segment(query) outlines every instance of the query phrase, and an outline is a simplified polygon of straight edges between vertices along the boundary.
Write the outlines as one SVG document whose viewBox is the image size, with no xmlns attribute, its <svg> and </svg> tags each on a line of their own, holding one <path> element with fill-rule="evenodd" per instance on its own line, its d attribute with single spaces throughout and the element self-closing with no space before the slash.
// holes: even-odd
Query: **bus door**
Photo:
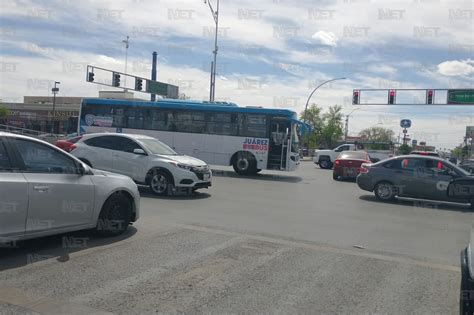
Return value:
<svg viewBox="0 0 474 315">
<path fill-rule="evenodd" d="M 270 120 L 269 150 L 267 168 L 270 169 L 286 170 L 287 166 L 288 141 L 290 134 L 289 130 L 291 126 L 289 120 L 283 119 L 274 118 Z"/>
</svg>

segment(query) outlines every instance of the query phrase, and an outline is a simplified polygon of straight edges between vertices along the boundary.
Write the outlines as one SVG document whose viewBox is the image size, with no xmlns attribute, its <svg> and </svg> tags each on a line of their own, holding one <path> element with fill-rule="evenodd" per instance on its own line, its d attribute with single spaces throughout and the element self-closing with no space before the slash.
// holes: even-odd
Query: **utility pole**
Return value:
<svg viewBox="0 0 474 315">
<path fill-rule="evenodd" d="M 125 40 L 121 40 L 123 41 L 121 42 L 125 44 L 125 67 L 124 74 L 125 72 L 124 81 L 124 86 L 126 86 L 126 82 L 127 76 L 126 77 L 127 71 L 128 56 L 129 40 L 129 35 L 128 37 L 127 35 Z"/>
<path fill-rule="evenodd" d="M 219 0 L 217 0 L 217 5 L 215 11 L 210 2 L 211 1 L 204 0 L 205 5 L 206 3 L 208 4 L 214 20 L 216 26 L 215 31 L 215 40 L 214 44 L 215 44 L 213 53 L 214 55 L 214 59 L 211 65 L 211 69 L 210 90 L 210 102 L 214 102 L 215 98 L 215 89 L 216 77 L 217 59 L 218 47 L 217 43 L 218 31 L 219 9 Z"/>
<path fill-rule="evenodd" d="M 350 115 L 346 115 L 345 123 L 345 127 L 344 138 L 345 142 L 347 141 L 348 133 L 349 116 Z"/>
<path fill-rule="evenodd" d="M 353 113 L 357 110 L 361 109 L 359 108 L 357 108 L 353 110 L 347 115 L 346 116 L 345 123 L 344 140 L 347 141 L 349 126 L 349 118 L 352 114 Z"/>
<path fill-rule="evenodd" d="M 51 130 L 51 134 L 54 134 L 55 114 L 55 111 L 56 95 L 59 91 L 59 89 L 56 85 L 61 83 L 57 81 L 54 82 L 54 87 L 52 88 L 53 98 L 53 110 L 52 115 Z"/>
</svg>

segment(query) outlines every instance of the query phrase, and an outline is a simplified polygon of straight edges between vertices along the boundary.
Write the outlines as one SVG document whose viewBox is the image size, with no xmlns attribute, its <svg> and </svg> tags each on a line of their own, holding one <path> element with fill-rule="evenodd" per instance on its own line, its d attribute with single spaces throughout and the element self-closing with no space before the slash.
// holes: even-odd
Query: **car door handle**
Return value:
<svg viewBox="0 0 474 315">
<path fill-rule="evenodd" d="M 47 186 L 41 186 L 37 185 L 39 186 L 35 186 L 32 188 L 36 191 L 40 192 L 44 192 L 49 191 L 49 188 L 51 187 Z"/>
</svg>

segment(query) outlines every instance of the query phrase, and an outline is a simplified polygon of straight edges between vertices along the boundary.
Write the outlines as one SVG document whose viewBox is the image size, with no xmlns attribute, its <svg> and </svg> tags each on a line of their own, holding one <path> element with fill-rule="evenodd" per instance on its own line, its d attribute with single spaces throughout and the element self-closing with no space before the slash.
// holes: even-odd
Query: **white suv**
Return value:
<svg viewBox="0 0 474 315">
<path fill-rule="evenodd" d="M 71 154 L 90 166 L 94 168 L 126 175 L 132 178 L 136 183 L 148 185 L 154 194 L 161 195 L 172 194 L 176 187 L 187 188 L 194 190 L 211 186 L 211 171 L 209 167 L 204 161 L 188 156 L 180 155 L 164 143 L 152 137 L 141 135 L 129 134 L 97 133 L 84 135 L 72 148 Z"/>
</svg>

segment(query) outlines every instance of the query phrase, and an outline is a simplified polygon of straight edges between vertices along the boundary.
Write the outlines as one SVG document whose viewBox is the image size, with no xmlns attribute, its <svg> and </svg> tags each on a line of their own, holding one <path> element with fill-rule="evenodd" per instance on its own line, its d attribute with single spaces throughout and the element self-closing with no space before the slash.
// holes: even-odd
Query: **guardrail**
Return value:
<svg viewBox="0 0 474 315">
<path fill-rule="evenodd" d="M 18 134 L 24 135 L 40 139 L 52 143 L 56 142 L 59 138 L 64 138 L 64 135 L 47 133 L 35 130 L 17 127 L 9 125 L 0 124 L 0 131 L 3 131 Z"/>
</svg>

